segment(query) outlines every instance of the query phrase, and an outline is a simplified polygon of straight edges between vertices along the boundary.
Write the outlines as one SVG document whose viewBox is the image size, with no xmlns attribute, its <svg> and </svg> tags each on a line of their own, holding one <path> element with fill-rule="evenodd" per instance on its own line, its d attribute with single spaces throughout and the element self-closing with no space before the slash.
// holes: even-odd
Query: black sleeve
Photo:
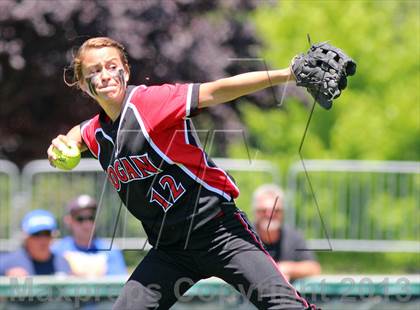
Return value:
<svg viewBox="0 0 420 310">
<path fill-rule="evenodd" d="M 200 84 L 198 83 L 194 83 L 192 89 L 191 100 L 191 104 L 189 114 L 189 116 L 193 117 L 194 116 L 200 113 L 199 104 L 199 92 Z"/>
</svg>

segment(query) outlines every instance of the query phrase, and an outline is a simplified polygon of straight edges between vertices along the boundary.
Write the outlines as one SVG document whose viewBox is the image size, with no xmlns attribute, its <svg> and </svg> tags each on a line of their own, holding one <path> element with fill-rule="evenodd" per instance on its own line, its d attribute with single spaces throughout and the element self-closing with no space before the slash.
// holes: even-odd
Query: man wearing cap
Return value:
<svg viewBox="0 0 420 310">
<path fill-rule="evenodd" d="M 301 233 L 289 225 L 284 224 L 284 194 L 281 188 L 274 184 L 265 184 L 256 189 L 253 196 L 253 208 L 255 224 L 256 229 L 268 252 L 272 257 L 281 271 L 288 279 L 293 280 L 299 278 L 311 276 L 319 274 L 321 270 L 320 264 L 316 260 L 312 252 L 307 250 L 307 245 Z"/>
<path fill-rule="evenodd" d="M 120 250 L 106 250 L 110 246 L 105 241 L 95 237 L 90 241 L 91 236 L 94 229 L 94 223 L 97 206 L 96 200 L 88 195 L 81 195 L 67 203 L 67 212 L 64 218 L 64 222 L 72 234 L 56 242 L 52 248 L 54 253 L 62 254 L 70 264 L 73 274 L 79 276 L 125 275 L 127 272 L 123 256 Z"/>
<path fill-rule="evenodd" d="M 71 273 L 70 267 L 66 260 L 61 255 L 52 253 L 50 247 L 53 235 L 57 232 L 57 225 L 54 217 L 49 211 L 39 209 L 30 212 L 24 216 L 21 224 L 24 235 L 23 247 L 14 252 L 9 253 L 1 257 L 0 264 L 0 275 L 4 275 L 12 277 L 22 276 L 37 275 L 67 274 Z"/>
</svg>

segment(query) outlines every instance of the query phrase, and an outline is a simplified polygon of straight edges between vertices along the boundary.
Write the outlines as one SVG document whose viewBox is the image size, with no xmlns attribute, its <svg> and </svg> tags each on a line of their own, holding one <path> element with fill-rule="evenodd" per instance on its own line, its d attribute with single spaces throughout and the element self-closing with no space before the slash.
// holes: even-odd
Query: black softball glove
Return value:
<svg viewBox="0 0 420 310">
<path fill-rule="evenodd" d="M 296 85 L 305 87 L 312 96 L 324 109 L 331 109 L 333 99 L 339 97 L 342 90 L 347 86 L 347 76 L 355 75 L 356 69 L 356 65 L 355 61 L 345 54 L 342 50 L 327 43 L 323 42 L 312 45 L 307 53 L 297 55 L 292 61 L 291 68 L 296 80 Z"/>
</svg>

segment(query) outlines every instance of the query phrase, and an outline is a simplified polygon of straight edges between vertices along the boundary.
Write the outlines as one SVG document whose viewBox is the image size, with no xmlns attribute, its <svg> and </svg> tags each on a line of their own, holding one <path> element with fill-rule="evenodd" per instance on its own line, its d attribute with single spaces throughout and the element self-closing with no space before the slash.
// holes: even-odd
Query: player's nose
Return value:
<svg viewBox="0 0 420 310">
<path fill-rule="evenodd" d="M 102 81 L 106 81 L 110 79 L 112 77 L 108 70 L 105 69 L 107 68 L 103 68 L 101 72 L 101 79 Z"/>
</svg>

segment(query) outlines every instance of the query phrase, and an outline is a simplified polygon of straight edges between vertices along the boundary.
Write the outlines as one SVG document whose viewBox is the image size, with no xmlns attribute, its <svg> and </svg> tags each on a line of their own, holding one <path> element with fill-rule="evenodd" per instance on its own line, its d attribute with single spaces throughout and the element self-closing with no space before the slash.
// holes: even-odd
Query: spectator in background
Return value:
<svg viewBox="0 0 420 310">
<path fill-rule="evenodd" d="M 283 223 L 284 219 L 284 194 L 281 188 L 273 184 L 266 184 L 261 186 L 254 192 L 253 199 L 253 209 L 256 229 L 266 248 L 277 264 L 282 273 L 291 280 L 295 279 L 319 274 L 322 269 L 311 251 L 301 251 L 296 249 L 307 249 L 306 243 L 301 233 L 290 226 Z"/>
<path fill-rule="evenodd" d="M 81 195 L 70 201 L 67 206 L 67 213 L 64 217 L 65 224 L 69 229 L 72 234 L 56 242 L 53 246 L 53 252 L 62 254 L 70 264 L 73 274 L 80 276 L 126 275 L 127 273 L 125 262 L 122 254 L 120 250 L 108 250 L 109 244 L 99 238 L 93 237 L 90 244 L 90 239 L 94 229 L 94 223 L 97 206 L 96 201 L 91 197 L 87 195 Z"/>
<path fill-rule="evenodd" d="M 0 264 L 0 275 L 4 275 L 12 277 L 36 275 L 50 275 L 62 273 L 67 274 L 71 273 L 70 267 L 65 259 L 61 255 L 51 253 L 50 246 L 53 236 L 57 231 L 57 225 L 54 216 L 48 211 L 39 209 L 30 212 L 23 218 L 21 226 L 24 234 L 23 246 L 15 252 L 9 253 L 1 257 Z"/>
</svg>

